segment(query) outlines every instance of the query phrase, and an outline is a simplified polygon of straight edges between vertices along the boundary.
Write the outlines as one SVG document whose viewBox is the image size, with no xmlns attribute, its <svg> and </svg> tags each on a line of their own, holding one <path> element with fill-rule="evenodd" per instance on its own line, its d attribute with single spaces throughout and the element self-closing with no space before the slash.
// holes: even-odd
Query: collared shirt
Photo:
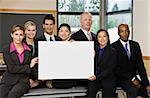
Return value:
<svg viewBox="0 0 150 98">
<path fill-rule="evenodd" d="M 45 32 L 44 31 L 44 35 L 47 41 L 50 41 L 50 36 L 54 42 L 55 40 L 54 34 L 50 35 Z"/>
<path fill-rule="evenodd" d="M 125 45 L 127 42 L 128 45 L 127 46 L 129 53 L 130 54 L 131 54 L 129 41 L 125 42 L 120 39 L 120 41 L 125 49 Z"/>
<path fill-rule="evenodd" d="M 92 38 L 91 32 L 89 32 L 81 28 L 81 30 L 82 30 L 90 42 L 90 40 L 93 40 L 91 39 Z M 91 37 L 91 38 L 90 37 Z"/>
<path fill-rule="evenodd" d="M 22 53 L 18 53 L 18 51 L 17 51 L 15 46 L 13 42 L 11 42 L 10 45 L 10 53 L 15 52 L 17 55 L 21 64 L 23 63 L 24 59 L 24 54 L 26 50 L 31 51 L 31 50 L 24 42 L 23 45 L 24 51 Z"/>
</svg>

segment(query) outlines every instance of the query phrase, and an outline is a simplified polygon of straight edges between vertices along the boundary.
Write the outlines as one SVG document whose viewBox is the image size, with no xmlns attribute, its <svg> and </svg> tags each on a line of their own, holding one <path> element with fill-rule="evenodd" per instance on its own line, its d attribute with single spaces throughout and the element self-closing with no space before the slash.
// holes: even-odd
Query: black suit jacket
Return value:
<svg viewBox="0 0 150 98">
<path fill-rule="evenodd" d="M 44 35 L 43 35 L 39 37 L 38 36 L 37 41 L 46 41 L 46 39 Z M 59 37 L 54 35 L 55 40 L 57 41 L 61 41 L 61 38 Z"/>
<path fill-rule="evenodd" d="M 38 41 L 47 41 L 44 35 L 41 36 L 36 39 L 35 49 L 36 47 L 35 51 L 35 55 L 37 58 L 38 54 Z M 57 41 L 61 41 L 61 38 L 59 37 L 54 35 L 55 40 Z"/>
<path fill-rule="evenodd" d="M 95 73 L 97 77 L 97 79 L 101 81 L 103 86 L 108 87 L 113 86 L 114 88 L 115 84 L 115 75 L 116 59 L 116 55 L 115 48 L 114 50 L 111 46 L 110 48 L 110 45 L 108 45 L 104 48 L 104 52 L 101 58 L 97 57 L 99 56 L 99 50 L 98 46 L 99 47 L 98 45 L 95 50 L 96 50 L 95 59 L 95 64 L 96 68 L 95 69 Z M 100 74 L 97 75 L 96 73 L 96 69 L 99 69 L 100 73 Z"/>
<path fill-rule="evenodd" d="M 33 47 L 32 45 L 30 45 L 26 42 L 26 38 L 23 39 L 23 42 L 26 43 L 29 47 L 31 49 L 32 57 L 34 58 L 34 57 L 37 57 L 35 56 L 36 53 L 33 54 L 33 51 L 36 51 L 37 47 L 36 43 L 37 42 L 36 39 L 34 38 L 34 48 Z M 34 50 L 33 49 L 34 49 Z"/>
<path fill-rule="evenodd" d="M 4 59 L 7 66 L 7 69 L 3 75 L 2 82 L 3 83 L 10 85 L 13 85 L 20 81 L 24 83 L 29 83 L 29 78 L 31 71 L 30 66 L 30 62 L 32 57 L 31 55 L 31 51 L 27 51 L 26 49 L 24 56 L 24 60 L 22 64 L 21 65 L 18 57 L 16 53 L 14 52 L 10 53 L 9 48 L 10 50 L 10 46 L 8 46 L 4 49 L 3 54 L 4 52 Z"/>
<path fill-rule="evenodd" d="M 137 74 L 139 74 L 141 79 L 141 83 L 144 87 L 145 86 L 149 85 L 149 83 L 146 72 L 142 58 L 142 55 L 140 47 L 138 43 L 134 41 L 131 40 L 129 41 L 131 54 L 130 60 L 129 60 L 125 50 L 121 42 L 120 41 L 120 40 L 117 41 L 112 44 L 112 48 L 113 46 L 116 50 L 117 54 L 117 63 L 116 74 L 119 80 L 123 81 L 127 80 L 131 81 L 131 80 L 134 76 L 135 78 Z"/>
<path fill-rule="evenodd" d="M 82 30 L 80 29 L 79 31 L 71 35 L 71 39 L 75 40 L 76 41 L 88 41 L 88 39 Z M 92 37 L 92 40 L 95 41 L 96 39 L 96 35 L 93 33 L 91 33 Z"/>
<path fill-rule="evenodd" d="M 24 37 L 23 42 L 27 44 L 31 50 L 32 58 L 37 57 L 37 51 L 36 53 L 37 49 L 38 45 L 37 47 L 36 43 L 37 42 L 36 39 L 34 39 L 34 49 L 32 45 L 28 45 L 27 41 L 26 43 L 26 37 L 25 39 Z M 38 79 L 38 72 L 37 67 L 38 69 L 38 64 L 35 64 L 37 65 L 32 68 L 31 67 L 31 71 L 30 78 L 34 80 Z M 33 53 L 34 50 L 34 55 Z"/>
</svg>

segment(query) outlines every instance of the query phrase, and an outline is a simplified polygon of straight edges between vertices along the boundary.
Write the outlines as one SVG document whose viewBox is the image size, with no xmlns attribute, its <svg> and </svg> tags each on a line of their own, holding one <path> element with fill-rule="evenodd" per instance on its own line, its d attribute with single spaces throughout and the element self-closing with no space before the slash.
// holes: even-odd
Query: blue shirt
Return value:
<svg viewBox="0 0 150 98">
<path fill-rule="evenodd" d="M 97 63 L 98 61 L 98 64 L 103 55 L 105 46 L 104 48 L 100 48 L 99 46 L 99 51 Z M 97 66 L 96 69 L 96 75 L 99 75 L 100 73 L 100 67 Z"/>
</svg>

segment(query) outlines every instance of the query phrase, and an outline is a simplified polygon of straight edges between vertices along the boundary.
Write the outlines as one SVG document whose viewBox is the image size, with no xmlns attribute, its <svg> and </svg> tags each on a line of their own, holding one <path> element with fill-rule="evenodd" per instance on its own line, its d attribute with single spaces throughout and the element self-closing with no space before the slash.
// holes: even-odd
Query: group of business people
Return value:
<svg viewBox="0 0 150 98">
<path fill-rule="evenodd" d="M 38 41 L 70 41 L 70 38 L 71 30 L 69 25 L 64 23 L 63 25 L 62 23 L 58 29 L 59 33 L 59 37 L 54 35 L 54 30 L 55 20 L 52 14 L 49 15 L 46 15 L 43 20 L 43 27 L 44 31 L 40 37 L 36 38 L 35 38 L 37 31 L 35 22 L 31 20 L 26 21 L 24 24 L 24 26 L 18 24 L 13 26 L 11 29 L 11 33 L 10 33 L 12 40 L 9 45 L 6 45 L 3 50 L 4 55 L 4 59 L 7 66 L 7 69 L 3 75 L 0 85 L 0 98 L 20 98 L 23 94 L 28 92 L 29 89 L 37 86 L 41 84 L 42 86 L 45 82 L 46 87 L 52 88 L 52 82 L 51 80 L 43 81 L 39 81 L 37 76 L 38 74 L 37 68 L 38 64 L 38 51 L 37 53 L 38 47 Z M 67 88 L 76 85 L 76 83 L 75 82 L 71 80 L 65 81 L 65 83 L 61 83 L 60 80 L 57 80 L 55 84 L 53 82 L 53 87 L 62 88 Z"/>
<path fill-rule="evenodd" d="M 39 81 L 37 78 L 38 54 L 37 50 L 38 46 L 38 41 L 94 41 L 94 46 L 95 54 L 94 61 L 95 59 L 94 66 L 94 75 L 92 75 L 86 80 L 80 80 L 76 82 L 74 80 L 70 80 L 62 81 L 65 86 L 63 87 L 70 87 L 79 85 L 83 86 L 87 86 L 87 98 L 95 98 L 98 90 L 102 89 L 102 98 L 115 98 L 115 94 L 116 86 L 121 86 L 123 90 L 127 91 L 127 98 L 135 98 L 139 95 L 144 97 L 148 97 L 148 91 L 150 91 L 150 86 L 142 58 L 142 55 L 139 44 L 136 42 L 128 39 L 130 33 L 129 28 L 127 24 L 120 24 L 118 27 L 118 32 L 119 38 L 115 43 L 110 44 L 109 35 L 106 29 L 102 29 L 98 30 L 96 35 L 91 32 L 92 20 L 92 15 L 87 12 L 83 12 L 80 17 L 81 29 L 77 32 L 76 32 L 71 35 L 71 30 L 69 25 L 65 23 L 61 24 L 58 30 L 58 36 L 54 36 L 54 30 L 55 20 L 52 14 L 45 16 L 43 20 L 43 29 L 44 31 L 41 36 L 35 39 L 36 31 L 36 24 L 30 20 L 25 23 L 23 28 L 21 25 L 13 25 L 11 33 L 12 41 L 4 50 L 4 59 L 7 66 L 7 70 L 4 74 L 0 86 L 1 91 L 0 96 L 2 98 L 19 98 L 31 88 L 38 86 L 41 82 L 45 84 L 48 88 L 58 87 L 57 83 L 62 80 L 52 81 L 53 80 Z M 138 79 L 137 74 L 139 75 L 140 79 Z"/>
<path fill-rule="evenodd" d="M 73 34 L 72 33 L 71 39 L 73 39 L 77 41 L 94 41 L 95 43 L 95 63 L 94 65 L 95 69 L 95 73 L 93 76 L 89 77 L 87 87 L 88 88 L 87 97 L 91 98 L 95 98 L 98 90 L 102 89 L 102 97 L 105 98 L 115 98 L 115 94 L 116 86 L 120 86 L 127 93 L 127 97 L 130 98 L 135 98 L 138 96 L 146 97 L 150 96 L 149 92 L 150 90 L 150 83 L 143 63 L 141 50 L 139 45 L 138 42 L 133 41 L 129 39 L 130 32 L 127 24 L 120 24 L 118 27 L 118 31 L 119 39 L 115 42 L 111 44 L 110 45 L 109 35 L 107 31 L 107 30 L 102 29 L 98 30 L 96 36 L 95 34 L 91 32 L 92 19 L 92 15 L 88 12 L 84 12 L 83 14 L 82 12 L 80 19 L 81 25 L 81 29 L 77 32 Z M 140 79 L 136 76 L 139 75 Z"/>
</svg>

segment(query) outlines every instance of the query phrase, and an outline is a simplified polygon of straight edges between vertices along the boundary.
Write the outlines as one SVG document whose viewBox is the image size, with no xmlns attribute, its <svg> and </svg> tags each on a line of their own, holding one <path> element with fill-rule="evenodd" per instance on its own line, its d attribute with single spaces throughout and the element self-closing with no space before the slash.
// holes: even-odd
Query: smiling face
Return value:
<svg viewBox="0 0 150 98">
<path fill-rule="evenodd" d="M 36 26 L 30 25 L 29 25 L 25 30 L 26 37 L 30 39 L 34 39 L 36 34 Z"/>
<path fill-rule="evenodd" d="M 45 32 L 50 35 L 54 34 L 53 33 L 54 25 L 54 21 L 49 19 L 46 19 L 44 24 L 43 25 L 44 32 Z"/>
<path fill-rule="evenodd" d="M 62 26 L 59 31 L 58 34 L 58 35 L 63 41 L 67 40 L 70 36 L 70 32 L 68 28 L 66 26 Z"/>
<path fill-rule="evenodd" d="M 25 32 L 24 34 L 25 31 L 23 26 L 19 25 L 14 25 L 11 30 L 11 36 L 13 40 L 14 44 L 22 44 L 22 41 L 25 36 Z"/>
<path fill-rule="evenodd" d="M 121 40 L 126 41 L 124 42 L 128 41 L 129 35 L 130 34 L 128 25 L 124 24 L 121 24 L 118 28 L 118 35 L 119 35 Z"/>
<path fill-rule="evenodd" d="M 23 31 L 22 30 L 18 30 L 16 31 L 11 34 L 11 38 L 12 37 L 14 43 L 17 44 L 21 44 L 24 37 L 25 36 Z"/>
<path fill-rule="evenodd" d="M 99 43 L 101 48 L 103 48 L 107 45 L 108 41 L 108 37 L 105 31 L 100 31 L 98 34 L 97 38 L 98 42 Z"/>
<path fill-rule="evenodd" d="M 86 12 L 81 15 L 80 23 L 81 21 L 81 26 L 84 30 L 89 31 L 90 31 L 92 24 L 92 18 L 91 14 L 90 14 Z"/>
</svg>

